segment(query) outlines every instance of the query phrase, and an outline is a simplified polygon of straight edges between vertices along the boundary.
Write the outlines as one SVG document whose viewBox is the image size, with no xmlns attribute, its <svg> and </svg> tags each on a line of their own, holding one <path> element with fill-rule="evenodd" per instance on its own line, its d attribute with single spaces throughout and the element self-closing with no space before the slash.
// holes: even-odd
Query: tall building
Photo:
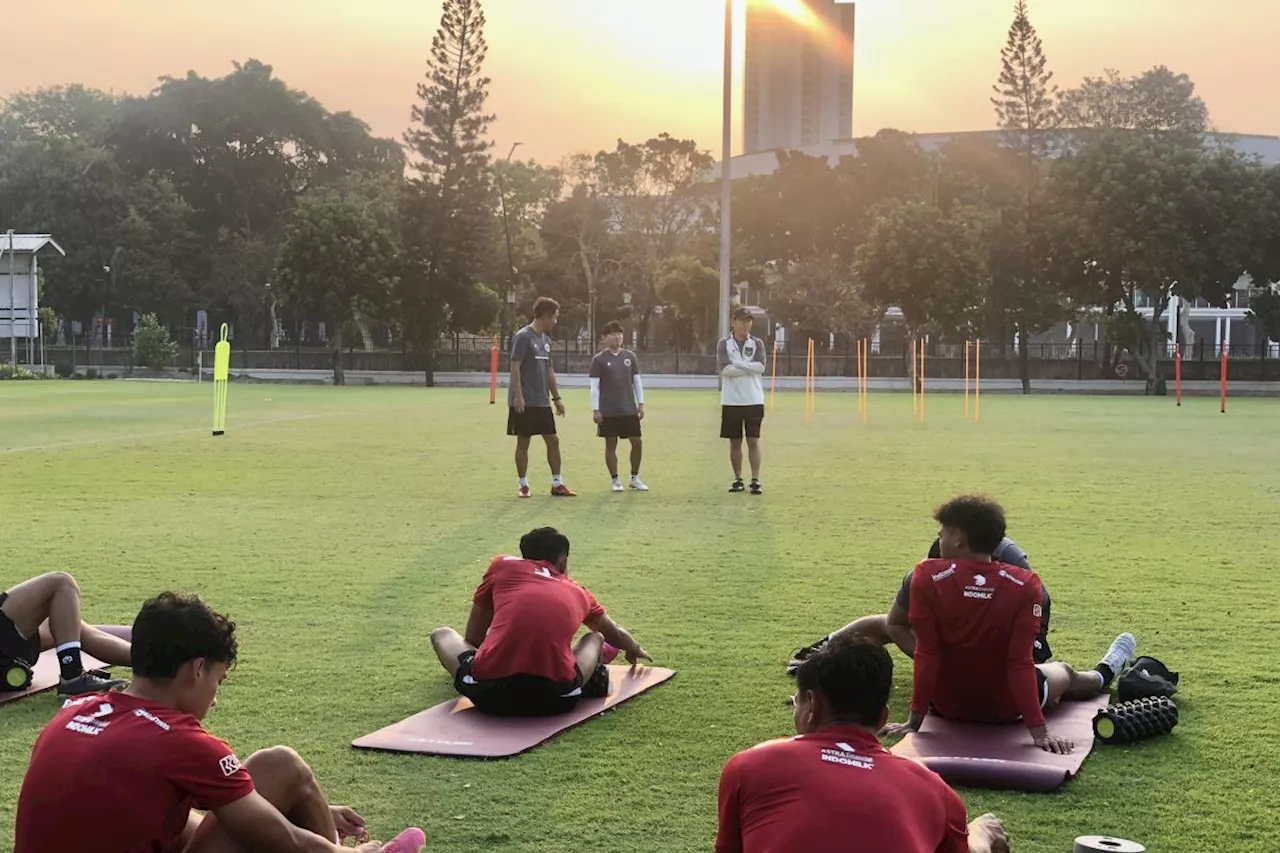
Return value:
<svg viewBox="0 0 1280 853">
<path fill-rule="evenodd" d="M 746 20 L 744 86 L 744 151 L 748 154 L 775 149 L 819 144 L 852 137 L 855 3 L 832 0 L 797 0 L 806 9 L 802 14 L 783 12 L 776 4 L 749 3 Z"/>
</svg>

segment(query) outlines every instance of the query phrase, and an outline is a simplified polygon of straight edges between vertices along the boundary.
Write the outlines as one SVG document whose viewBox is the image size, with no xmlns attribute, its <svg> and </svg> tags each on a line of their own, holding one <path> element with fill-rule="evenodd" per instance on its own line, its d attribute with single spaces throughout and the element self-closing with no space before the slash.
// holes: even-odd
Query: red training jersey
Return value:
<svg viewBox="0 0 1280 853">
<path fill-rule="evenodd" d="M 207 732 L 195 717 L 143 699 L 117 692 L 69 699 L 37 738 L 19 796 L 16 817 L 15 853 L 77 853 L 90 850 L 169 852 L 186 826 L 191 809 L 217 810 L 254 792 L 253 780 L 226 743 Z"/>
<path fill-rule="evenodd" d="M 1028 729 L 1045 725 L 1032 651 L 1041 626 L 1043 591 L 1038 575 L 1027 569 L 990 561 L 929 559 L 917 565 L 912 575 L 909 616 L 915 635 L 913 713 L 924 715 L 932 706 L 943 717 L 990 723 L 1014 722 L 1020 715 Z"/>
<path fill-rule="evenodd" d="M 765 743 L 734 755 L 723 768 L 719 790 L 719 827 L 715 853 L 961 853 L 969 851 L 965 806 L 959 796 L 936 774 L 912 760 L 897 756 L 882 748 L 872 732 L 857 726 L 831 726 L 812 734 Z"/>
<path fill-rule="evenodd" d="M 517 674 L 537 675 L 562 684 L 572 682 L 577 674 L 572 642 L 578 627 L 603 615 L 605 611 L 590 592 L 549 563 L 499 555 L 492 561 L 473 598 L 475 603 L 493 609 L 493 621 L 474 658 L 472 673 L 477 680 L 494 680 Z"/>
</svg>

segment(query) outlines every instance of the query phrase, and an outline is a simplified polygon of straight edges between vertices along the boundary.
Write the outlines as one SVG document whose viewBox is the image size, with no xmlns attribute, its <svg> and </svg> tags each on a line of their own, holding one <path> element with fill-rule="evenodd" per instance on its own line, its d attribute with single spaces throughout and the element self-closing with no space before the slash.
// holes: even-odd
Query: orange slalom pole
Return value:
<svg viewBox="0 0 1280 853">
<path fill-rule="evenodd" d="M 925 418 L 925 400 L 926 378 L 926 339 L 922 338 L 920 344 L 920 419 L 923 424 Z"/>
<path fill-rule="evenodd" d="M 491 349 L 490 368 L 490 405 L 495 404 L 496 400 L 497 384 L 497 376 L 499 357 L 498 337 L 494 336 Z"/>
<path fill-rule="evenodd" d="M 1220 387 L 1220 400 L 1221 412 L 1225 413 L 1227 393 L 1228 355 L 1228 347 L 1224 341 L 1221 348 Z"/>
<path fill-rule="evenodd" d="M 1175 355 L 1174 359 L 1175 365 L 1175 383 L 1176 405 L 1180 408 L 1182 401 L 1182 370 L 1181 347 L 1180 343 L 1175 343 Z"/>
<path fill-rule="evenodd" d="M 776 337 L 774 338 L 772 349 L 771 375 L 770 390 L 770 398 L 769 409 L 772 413 L 774 409 L 774 398 L 776 387 L 776 372 L 777 362 L 778 342 Z"/>
<path fill-rule="evenodd" d="M 917 385 L 918 367 L 917 361 L 918 357 L 918 349 L 914 338 L 911 344 L 912 349 L 911 356 L 909 360 L 910 366 L 910 383 L 912 392 L 913 416 L 918 416 L 918 389 Z"/>
<path fill-rule="evenodd" d="M 981 343 L 980 340 L 974 342 L 974 418 L 975 422 L 980 422 L 980 363 Z"/>
</svg>

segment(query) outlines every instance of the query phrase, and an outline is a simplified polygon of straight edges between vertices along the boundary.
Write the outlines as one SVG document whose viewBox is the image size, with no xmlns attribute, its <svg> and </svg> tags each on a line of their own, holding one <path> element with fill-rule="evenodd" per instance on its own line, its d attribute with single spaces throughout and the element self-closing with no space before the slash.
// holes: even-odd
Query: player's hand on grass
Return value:
<svg viewBox="0 0 1280 853">
<path fill-rule="evenodd" d="M 565 414 L 565 406 L 561 400 L 555 400 L 554 403 L 557 415 L 563 417 Z"/>
<path fill-rule="evenodd" d="M 918 726 L 914 725 L 910 722 L 892 723 L 885 726 L 878 734 L 882 737 L 903 735 L 918 732 Z"/>
<path fill-rule="evenodd" d="M 652 661 L 651 655 L 641 647 L 636 647 L 636 649 L 627 651 L 625 654 L 626 659 L 630 664 L 634 665 L 641 659 Z"/>
<path fill-rule="evenodd" d="M 969 831 L 970 853 L 1009 853 L 1010 848 L 1006 831 L 1002 822 L 993 813 L 987 813 L 973 820 L 969 825 Z"/>
<path fill-rule="evenodd" d="M 594 422 L 598 424 L 602 423 L 603 417 L 599 410 L 593 410 L 592 415 Z"/>
<path fill-rule="evenodd" d="M 341 839 L 353 839 L 358 843 L 364 843 L 369 841 L 369 835 L 365 821 L 359 814 L 349 807 L 345 806 L 331 806 L 330 809 L 335 827 Z"/>
<path fill-rule="evenodd" d="M 1067 739 L 1049 734 L 1046 732 L 1039 734 L 1033 734 L 1035 745 L 1049 752 L 1057 754 L 1070 754 L 1074 749 L 1074 743 Z"/>
<path fill-rule="evenodd" d="M 638 419 L 642 420 L 645 416 L 644 403 L 639 403 L 641 404 L 637 404 L 637 415 Z"/>
</svg>

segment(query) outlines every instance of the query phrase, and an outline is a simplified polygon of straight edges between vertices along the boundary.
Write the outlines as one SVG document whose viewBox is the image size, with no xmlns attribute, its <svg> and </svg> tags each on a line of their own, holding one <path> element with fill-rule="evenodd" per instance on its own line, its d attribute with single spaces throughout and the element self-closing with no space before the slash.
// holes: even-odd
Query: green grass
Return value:
<svg viewBox="0 0 1280 853">
<path fill-rule="evenodd" d="M 1010 513 L 1010 529 L 1054 595 L 1052 644 L 1058 657 L 1090 666 L 1120 629 L 1184 675 L 1176 734 L 1128 748 L 1098 747 L 1078 778 L 1050 797 L 961 790 L 973 815 L 991 809 L 1006 820 L 1019 853 L 1062 853 L 1079 834 L 1109 833 L 1140 840 L 1152 850 L 1263 851 L 1275 843 L 1269 789 L 1280 751 L 1266 732 L 1280 696 L 1280 582 L 1269 563 L 1280 551 L 1274 516 L 1280 489 L 1279 403 L 1234 399 L 1225 417 L 1212 399 L 1191 398 L 1177 411 L 1171 399 L 986 396 L 981 425 L 962 419 L 960 397 L 932 396 L 925 425 L 913 422 L 909 396 L 872 395 L 869 425 L 857 423 L 854 395 L 821 394 L 812 425 L 805 426 L 800 394 L 781 395 L 766 422 L 764 498 L 729 494 L 725 443 L 717 439 L 718 400 L 713 392 L 650 392 L 644 472 L 652 493 L 610 494 L 584 391 L 566 394 L 565 475 L 578 499 L 550 499 L 545 465 L 535 452 L 533 500 L 517 501 L 503 406 L 488 406 L 486 391 L 233 385 L 226 438 L 209 436 L 211 387 L 175 383 L 65 382 L 0 383 L 0 492 L 6 542 L 2 587 L 39 572 L 63 568 L 80 578 L 89 621 L 129 622 L 143 599 L 170 586 L 198 592 L 239 622 L 243 657 L 206 724 L 245 755 L 284 741 L 307 757 L 334 800 L 356 806 L 384 839 L 409 822 L 425 827 L 432 851 L 709 850 L 716 828 L 715 791 L 722 762 L 738 749 L 791 732 L 784 661 L 793 649 L 855 616 L 882 611 L 935 534 L 930 508 L 961 489 L 998 495 Z M 474 586 L 492 554 L 514 551 L 520 533 L 542 523 L 559 526 L 574 540 L 571 569 L 677 678 L 619 710 L 513 760 L 487 763 L 355 752 L 350 740 L 451 696 L 450 684 L 431 656 L 427 633 L 439 624 L 463 625 Z M 0 708 L 0 849 L 9 850 L 16 797 L 31 744 L 56 705 L 48 695 Z M 911 667 L 896 651 L 894 718 L 905 715 Z"/>
</svg>

